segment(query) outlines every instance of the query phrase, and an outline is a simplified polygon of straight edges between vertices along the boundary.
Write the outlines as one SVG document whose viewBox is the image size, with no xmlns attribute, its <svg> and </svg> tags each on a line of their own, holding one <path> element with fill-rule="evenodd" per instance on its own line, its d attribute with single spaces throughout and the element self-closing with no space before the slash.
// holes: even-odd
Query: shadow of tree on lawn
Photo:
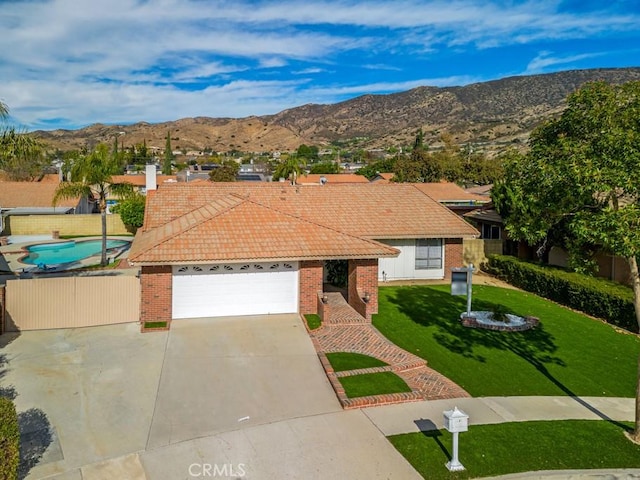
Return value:
<svg viewBox="0 0 640 480">
<path fill-rule="evenodd" d="M 460 314 L 466 310 L 466 297 L 455 297 L 444 291 L 426 287 L 397 288 L 394 294 L 388 296 L 389 301 L 397 307 L 399 311 L 408 316 L 415 323 L 434 329 L 433 338 L 441 345 L 453 353 L 483 363 L 488 360 L 477 351 L 479 347 L 510 352 L 526 361 L 564 393 L 604 420 L 608 421 L 624 429 L 629 429 L 623 424 L 613 420 L 583 400 L 549 371 L 547 365 L 556 365 L 566 367 L 566 362 L 555 354 L 558 348 L 552 334 L 545 330 L 543 320 L 536 328 L 520 332 L 505 332 L 464 327 L 459 320 Z M 494 311 L 498 309 L 504 309 L 504 305 L 473 298 L 473 311 Z M 525 316 L 534 313 L 515 310 L 511 309 L 516 315 Z"/>
</svg>

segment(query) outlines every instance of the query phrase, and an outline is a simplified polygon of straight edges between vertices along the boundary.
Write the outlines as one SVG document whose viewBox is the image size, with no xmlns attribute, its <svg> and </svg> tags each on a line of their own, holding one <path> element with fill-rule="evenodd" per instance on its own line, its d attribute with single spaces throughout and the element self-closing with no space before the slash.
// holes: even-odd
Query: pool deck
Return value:
<svg viewBox="0 0 640 480">
<path fill-rule="evenodd" d="M 42 275 L 79 273 L 77 270 L 100 264 L 100 254 L 92 256 L 76 261 L 53 266 L 44 270 L 35 265 L 28 264 L 20 262 L 21 258 L 27 255 L 26 247 L 44 243 L 64 243 L 73 240 L 100 240 L 102 236 L 95 236 L 59 239 L 55 239 L 50 236 L 38 236 L 28 237 L 23 236 L 16 238 L 9 237 L 9 245 L 0 246 L 0 275 L 4 278 L 31 278 Z M 107 239 L 133 241 L 133 236 L 121 236 L 109 235 Z M 117 254 L 116 259 L 126 259 L 128 253 L 128 249 Z M 3 283 L 0 278 L 0 283 Z"/>
</svg>

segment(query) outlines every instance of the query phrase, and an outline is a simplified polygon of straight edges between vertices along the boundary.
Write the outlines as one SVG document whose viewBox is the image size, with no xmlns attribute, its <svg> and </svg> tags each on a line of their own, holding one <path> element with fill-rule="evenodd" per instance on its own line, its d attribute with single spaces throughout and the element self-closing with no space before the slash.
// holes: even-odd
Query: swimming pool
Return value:
<svg viewBox="0 0 640 480">
<path fill-rule="evenodd" d="M 33 245 L 26 248 L 29 253 L 24 257 L 20 258 L 20 262 L 31 265 L 54 265 L 74 262 L 80 260 L 96 255 L 100 255 L 102 246 L 102 240 L 93 240 L 73 241 L 65 242 L 49 243 Z M 107 239 L 107 254 L 112 253 L 117 249 L 121 249 L 131 243 L 126 240 L 119 240 Z"/>
</svg>

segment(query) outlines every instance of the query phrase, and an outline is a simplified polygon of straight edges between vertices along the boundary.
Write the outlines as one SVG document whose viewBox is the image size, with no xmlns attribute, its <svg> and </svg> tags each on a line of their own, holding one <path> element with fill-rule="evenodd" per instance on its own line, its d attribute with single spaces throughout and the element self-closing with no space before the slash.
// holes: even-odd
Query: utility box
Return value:
<svg viewBox="0 0 640 480">
<path fill-rule="evenodd" d="M 468 285 L 467 287 L 469 270 L 465 267 L 452 267 L 451 284 L 451 295 L 467 295 L 468 291 Z"/>
<path fill-rule="evenodd" d="M 464 432 L 468 431 L 468 422 L 469 416 L 455 406 L 453 410 L 448 410 L 443 412 L 444 416 L 444 428 L 451 433 L 455 433 Z"/>
</svg>

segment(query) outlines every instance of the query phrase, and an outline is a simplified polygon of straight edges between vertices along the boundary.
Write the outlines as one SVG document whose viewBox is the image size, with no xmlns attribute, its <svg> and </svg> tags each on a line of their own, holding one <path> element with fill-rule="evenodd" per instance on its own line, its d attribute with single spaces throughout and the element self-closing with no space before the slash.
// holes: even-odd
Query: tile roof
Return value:
<svg viewBox="0 0 640 480">
<path fill-rule="evenodd" d="M 481 208 L 464 214 L 464 217 L 477 221 L 493 223 L 499 224 L 503 224 L 503 220 L 500 214 L 493 208 Z"/>
<path fill-rule="evenodd" d="M 31 208 L 36 207 L 41 208 L 46 207 L 51 208 L 53 199 L 58 183 L 50 182 L 20 182 L 4 181 L 0 183 L 0 205 L 3 209 L 10 208 L 20 208 L 26 207 Z M 60 199 L 57 206 L 62 207 L 76 207 L 81 199 Z"/>
<path fill-rule="evenodd" d="M 416 188 L 417 188 L 435 200 L 442 203 L 459 202 L 470 202 L 485 203 L 489 201 L 488 197 L 472 193 L 467 191 L 461 187 L 454 183 L 448 182 L 439 182 L 437 183 L 419 183 L 415 184 Z"/>
<path fill-rule="evenodd" d="M 129 183 L 135 186 L 140 187 L 146 187 L 146 174 L 136 174 L 134 175 L 116 175 L 112 176 L 113 183 Z M 176 182 L 176 175 L 156 175 L 156 184 L 159 185 L 166 182 Z"/>
<path fill-rule="evenodd" d="M 321 183 L 320 178 L 324 177 L 327 183 L 369 183 L 369 180 L 365 176 L 351 173 L 344 173 L 340 174 L 314 174 L 300 175 L 295 182 L 300 185 L 319 184 Z"/>
<path fill-rule="evenodd" d="M 392 257 L 398 255 L 398 250 L 375 241 L 355 237 L 278 211 L 230 193 L 170 222 L 138 235 L 127 257 L 131 263 L 162 264 L 193 262 L 207 263 L 258 260 L 293 260 Z"/>
<path fill-rule="evenodd" d="M 129 258 L 140 263 L 185 262 L 285 258 L 370 258 L 392 255 L 395 250 L 380 244 L 374 240 L 406 238 L 454 238 L 479 236 L 477 230 L 411 184 L 346 184 L 297 186 L 275 182 L 267 183 L 163 184 L 147 201 L 145 224 L 137 236 Z"/>
</svg>

